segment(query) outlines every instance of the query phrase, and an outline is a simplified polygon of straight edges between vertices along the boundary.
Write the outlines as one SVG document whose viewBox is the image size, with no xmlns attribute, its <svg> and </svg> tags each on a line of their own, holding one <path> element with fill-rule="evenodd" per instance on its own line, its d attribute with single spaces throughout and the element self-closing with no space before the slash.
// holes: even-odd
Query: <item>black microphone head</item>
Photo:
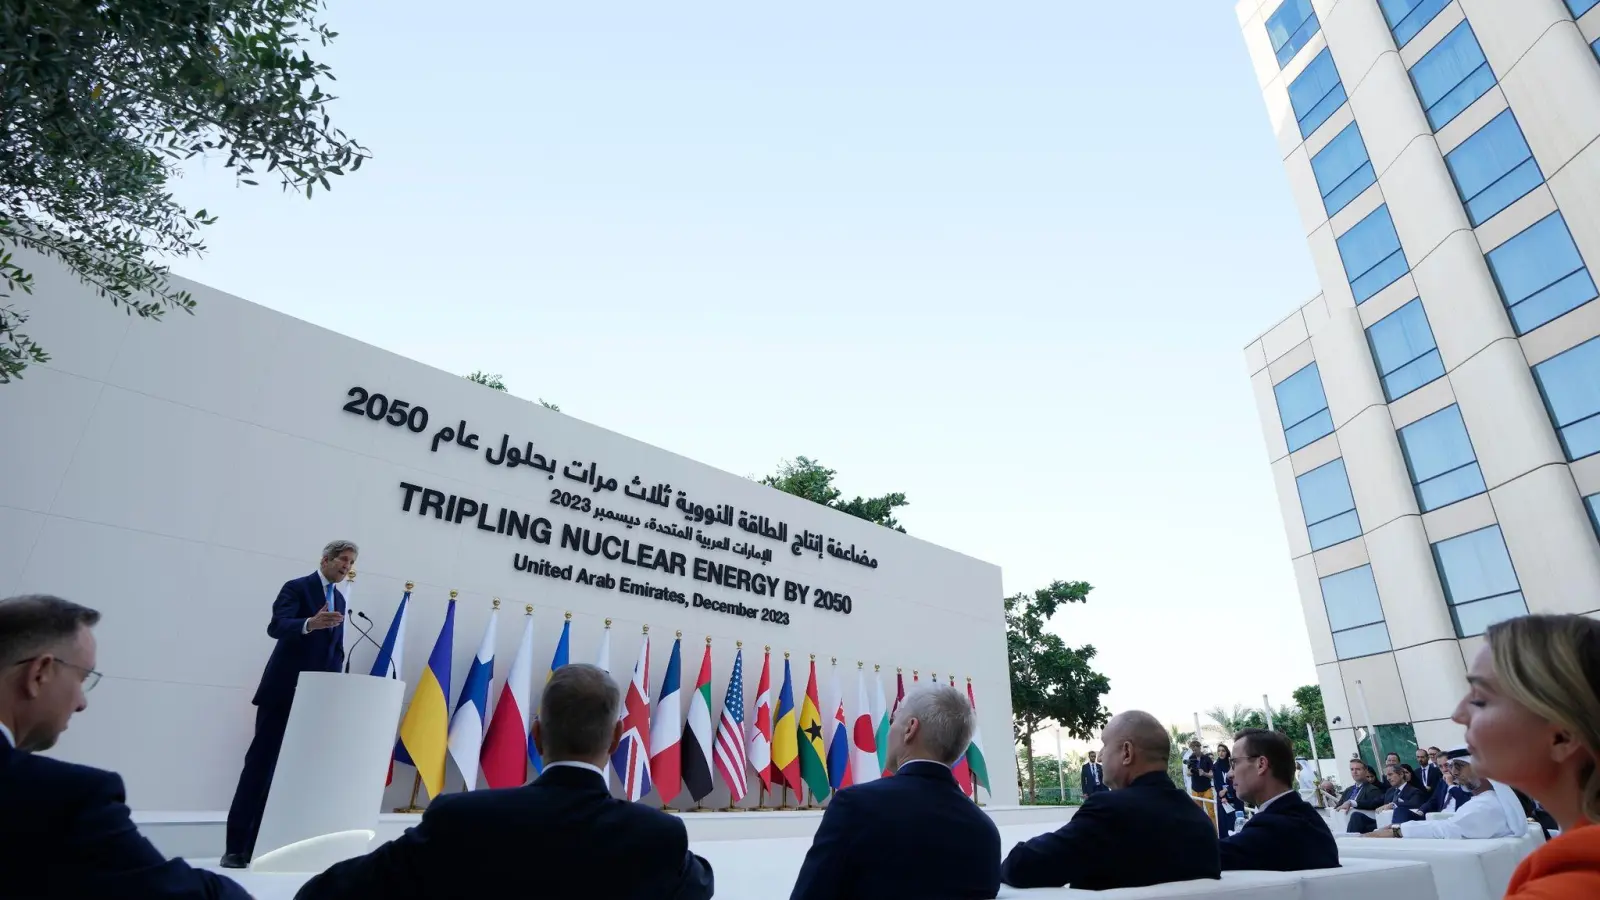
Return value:
<svg viewBox="0 0 1600 900">
<path fill-rule="evenodd" d="M 359 618 L 364 620 L 371 621 L 369 617 L 362 610 L 357 610 L 354 614 Z"/>
</svg>

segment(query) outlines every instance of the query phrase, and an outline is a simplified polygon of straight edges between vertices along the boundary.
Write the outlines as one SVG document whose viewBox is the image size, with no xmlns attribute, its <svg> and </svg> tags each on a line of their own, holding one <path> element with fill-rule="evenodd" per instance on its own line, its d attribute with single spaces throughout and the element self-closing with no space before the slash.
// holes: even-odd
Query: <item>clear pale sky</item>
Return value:
<svg viewBox="0 0 1600 900">
<path fill-rule="evenodd" d="M 1174 723 L 1207 706 L 1282 701 L 1315 677 L 1241 348 L 1316 292 L 1314 276 L 1230 1 L 821 4 L 775 9 L 725 2 L 675 5 L 332 0 L 328 20 L 342 35 L 322 56 L 338 73 L 336 122 L 371 148 L 375 158 L 313 200 L 234 184 L 215 164 L 178 184 L 180 198 L 222 216 L 207 233 L 210 255 L 175 266 L 181 274 L 451 372 L 502 372 L 513 394 L 558 401 L 567 413 L 739 474 L 765 474 L 782 458 L 805 453 L 836 469 L 847 494 L 904 491 L 913 502 L 901 519 L 912 534 L 1001 565 L 1008 594 L 1062 579 L 1091 581 L 1091 601 L 1056 618 L 1067 641 L 1097 646 L 1112 709 L 1145 708 Z"/>
</svg>

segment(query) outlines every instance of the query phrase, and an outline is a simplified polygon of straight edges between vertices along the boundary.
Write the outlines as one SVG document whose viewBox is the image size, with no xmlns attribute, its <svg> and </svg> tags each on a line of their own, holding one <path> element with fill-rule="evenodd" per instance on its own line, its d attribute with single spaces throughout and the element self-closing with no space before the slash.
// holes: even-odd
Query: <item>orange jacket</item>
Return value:
<svg viewBox="0 0 1600 900">
<path fill-rule="evenodd" d="M 1600 827 L 1587 825 L 1575 828 L 1544 845 L 1520 864 L 1513 876 L 1505 896 L 1507 900 L 1593 900 L 1600 897 Z"/>
</svg>

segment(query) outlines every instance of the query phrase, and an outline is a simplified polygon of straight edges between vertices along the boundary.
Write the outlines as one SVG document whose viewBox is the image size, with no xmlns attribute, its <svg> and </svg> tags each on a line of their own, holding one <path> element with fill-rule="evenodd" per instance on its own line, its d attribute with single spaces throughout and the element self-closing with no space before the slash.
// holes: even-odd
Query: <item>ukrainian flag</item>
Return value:
<svg viewBox="0 0 1600 900">
<path fill-rule="evenodd" d="M 448 737 L 449 708 L 447 698 L 451 677 L 455 599 L 452 595 L 442 628 L 419 680 L 400 728 L 399 739 L 403 751 L 416 768 L 430 798 L 438 796 L 444 788 Z"/>
<path fill-rule="evenodd" d="M 797 726 L 790 668 L 787 653 L 785 653 L 784 672 L 776 720 L 773 725 L 771 748 L 773 783 L 790 787 L 798 794 L 801 788 L 799 768 L 797 738 Z"/>
<path fill-rule="evenodd" d="M 819 707 L 815 663 L 814 659 L 810 664 L 809 681 L 801 709 L 798 727 L 798 743 L 799 769 L 802 778 L 810 789 L 814 800 L 821 801 L 828 797 L 831 789 L 826 764 L 826 759 Z"/>
<path fill-rule="evenodd" d="M 547 677 L 547 684 L 555 670 L 568 664 L 569 660 L 570 614 L 568 612 Z M 530 736 L 528 743 L 529 760 L 536 774 L 542 774 L 544 767 L 541 755 Z M 537 705 L 531 717 L 530 721 L 537 718 Z"/>
</svg>

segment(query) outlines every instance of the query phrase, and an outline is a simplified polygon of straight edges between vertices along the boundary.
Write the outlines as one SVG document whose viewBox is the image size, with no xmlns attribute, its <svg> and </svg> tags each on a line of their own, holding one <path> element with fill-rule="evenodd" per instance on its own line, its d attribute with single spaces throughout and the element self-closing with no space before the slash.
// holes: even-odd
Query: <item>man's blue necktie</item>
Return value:
<svg viewBox="0 0 1600 900">
<path fill-rule="evenodd" d="M 327 586 L 327 611 L 336 611 L 334 595 L 335 589 L 333 584 L 329 583 Z"/>
</svg>

